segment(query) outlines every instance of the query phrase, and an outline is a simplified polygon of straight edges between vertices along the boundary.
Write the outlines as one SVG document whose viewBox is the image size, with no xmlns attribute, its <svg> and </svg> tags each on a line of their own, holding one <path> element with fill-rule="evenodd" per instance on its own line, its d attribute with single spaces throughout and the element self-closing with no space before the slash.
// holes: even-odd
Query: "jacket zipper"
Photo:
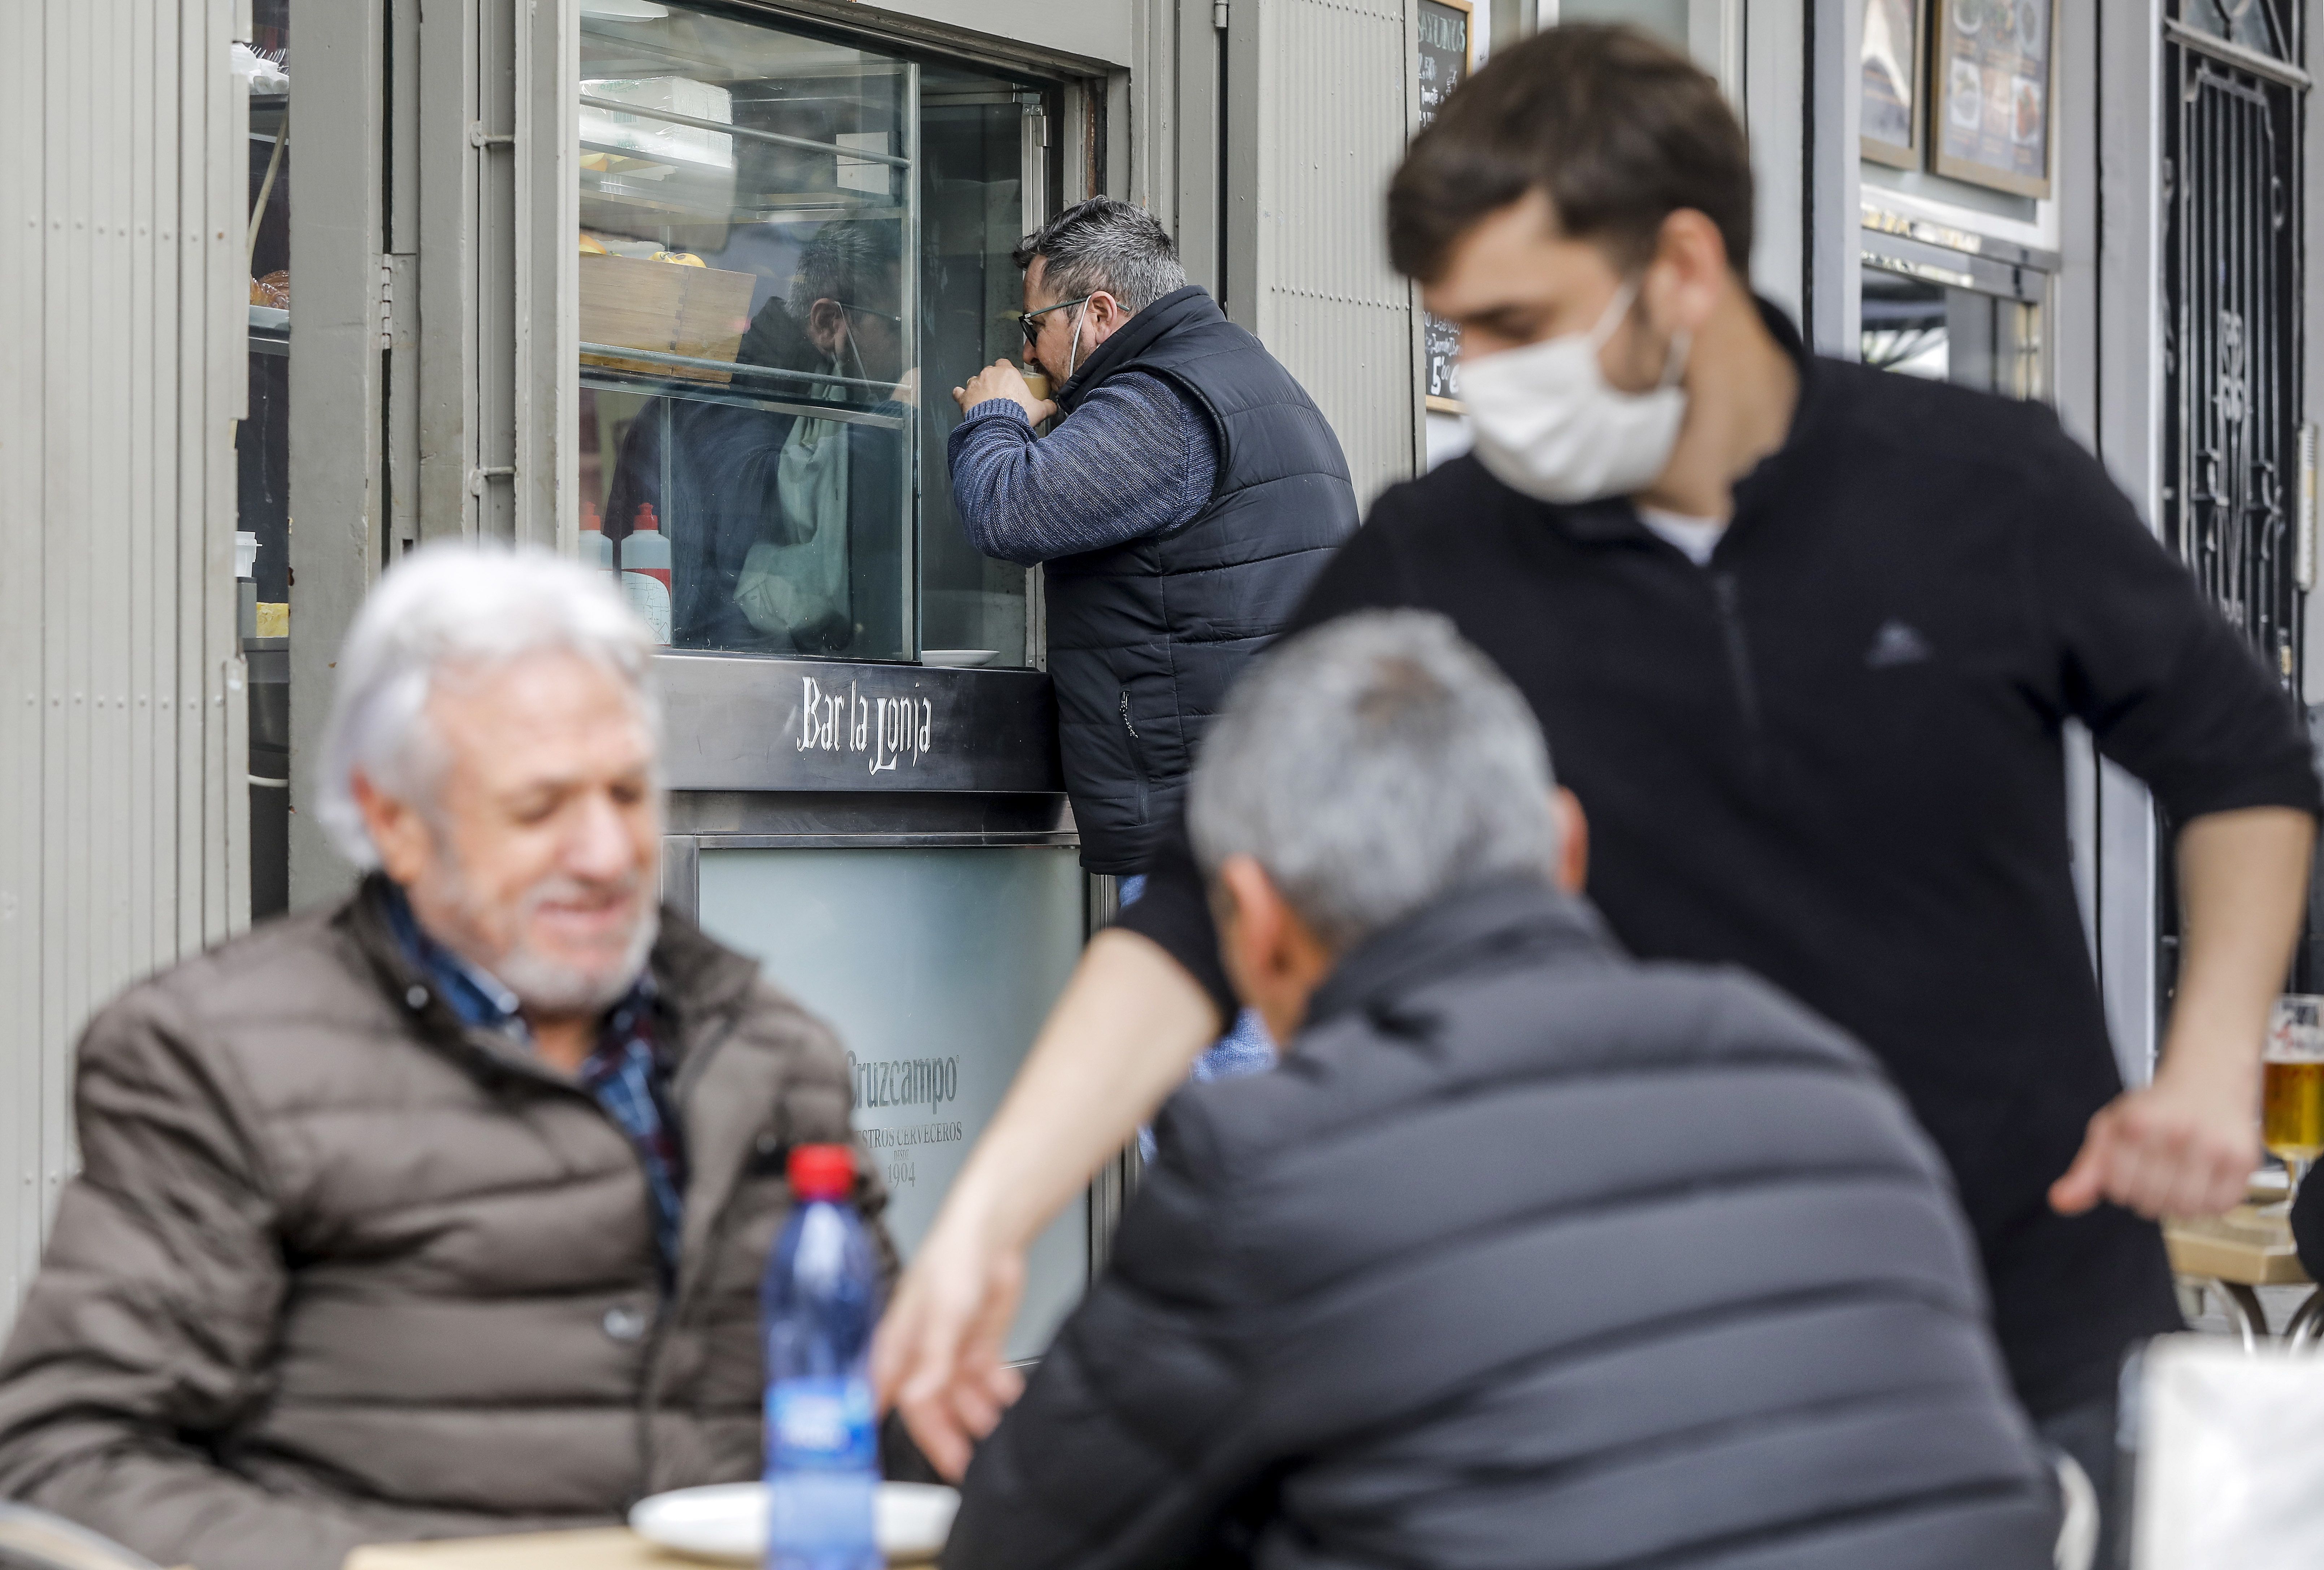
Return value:
<svg viewBox="0 0 2324 1570">
<path fill-rule="evenodd" d="M 1761 714 L 1747 637 L 1739 610 L 1738 581 L 1731 571 L 1714 573 L 1711 580 L 1728 662 L 1743 722 L 1755 754 L 1761 740 Z"/>
<path fill-rule="evenodd" d="M 679 1259 L 672 1262 L 672 1283 L 641 1349 L 641 1390 L 636 1416 L 641 1496 L 651 1487 L 653 1468 L 653 1418 L 660 1408 L 664 1371 L 659 1362 L 669 1332 L 688 1304 L 703 1271 L 697 1270 L 690 1276 L 684 1271 L 685 1258 L 682 1246 Z M 731 1012 L 685 1057 L 672 1081 L 669 1098 L 673 1116 L 679 1116 L 687 1094 L 706 1070 L 709 1060 L 733 1034 L 737 1020 Z M 706 1233 L 705 1261 L 713 1256 L 724 1230 L 725 1213 L 723 1209 Z M 687 1188 L 693 1188 L 696 1173 L 689 1168 Z"/>
<path fill-rule="evenodd" d="M 1128 739 L 1138 790 L 1138 808 L 1139 823 L 1147 822 L 1148 816 L 1148 773 L 1143 754 L 1142 740 L 1136 729 L 1131 715 L 1127 690 L 1120 689 L 1118 696 L 1120 714 Z"/>
</svg>

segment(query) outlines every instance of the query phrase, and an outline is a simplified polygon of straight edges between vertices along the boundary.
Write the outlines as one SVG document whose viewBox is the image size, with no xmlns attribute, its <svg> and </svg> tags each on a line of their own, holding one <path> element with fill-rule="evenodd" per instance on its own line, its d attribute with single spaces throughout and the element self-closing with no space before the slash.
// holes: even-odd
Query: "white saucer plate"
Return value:
<svg viewBox="0 0 2324 1570">
<path fill-rule="evenodd" d="M 757 1565 L 763 1559 L 766 1547 L 766 1501 L 763 1483 L 748 1482 L 690 1488 L 654 1495 L 639 1501 L 630 1512 L 629 1524 L 641 1537 L 679 1555 L 719 1563 Z M 933 1560 L 941 1551 L 960 1501 L 956 1490 L 936 1484 L 881 1482 L 875 1504 L 875 1536 L 880 1549 L 892 1563 Z"/>
<path fill-rule="evenodd" d="M 955 650 L 924 650 L 921 659 L 922 665 L 932 667 L 969 668 L 986 665 L 997 657 L 998 651 L 959 649 Z"/>
</svg>

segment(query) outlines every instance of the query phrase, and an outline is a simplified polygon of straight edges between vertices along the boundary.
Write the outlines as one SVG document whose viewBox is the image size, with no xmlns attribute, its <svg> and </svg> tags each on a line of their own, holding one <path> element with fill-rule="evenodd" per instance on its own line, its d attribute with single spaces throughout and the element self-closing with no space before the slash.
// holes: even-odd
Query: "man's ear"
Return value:
<svg viewBox="0 0 2324 1570">
<path fill-rule="evenodd" d="M 826 298 L 817 300 L 810 306 L 806 325 L 808 335 L 820 352 L 828 355 L 836 355 L 843 343 L 846 328 L 846 312 L 839 301 Z"/>
<path fill-rule="evenodd" d="M 400 885 L 410 887 L 423 875 L 433 855 L 432 829 L 414 806 L 380 790 L 360 769 L 352 775 L 352 790 L 373 844 L 381 857 L 381 870 Z"/>
<path fill-rule="evenodd" d="M 1648 316 L 1665 329 L 1683 328 L 1691 332 L 1700 331 L 1709 321 L 1732 279 L 1723 236 L 1708 216 L 1690 208 L 1670 212 L 1662 224 L 1646 285 Z"/>
<path fill-rule="evenodd" d="M 1553 871 L 1556 886 L 1564 892 L 1580 895 L 1586 887 L 1589 861 L 1589 824 L 1579 799 L 1571 790 L 1558 786 L 1551 796 L 1551 809 L 1559 830 L 1560 841 L 1557 864 Z"/>
<path fill-rule="evenodd" d="M 1218 880 L 1226 908 L 1222 931 L 1231 976 L 1241 987 L 1261 983 L 1281 965 L 1288 909 L 1259 863 L 1247 854 L 1229 857 L 1219 870 Z"/>
<path fill-rule="evenodd" d="M 1108 333 L 1117 329 L 1130 319 L 1130 313 L 1123 308 L 1119 300 L 1108 291 L 1096 291 L 1089 304 L 1090 325 Z"/>
</svg>

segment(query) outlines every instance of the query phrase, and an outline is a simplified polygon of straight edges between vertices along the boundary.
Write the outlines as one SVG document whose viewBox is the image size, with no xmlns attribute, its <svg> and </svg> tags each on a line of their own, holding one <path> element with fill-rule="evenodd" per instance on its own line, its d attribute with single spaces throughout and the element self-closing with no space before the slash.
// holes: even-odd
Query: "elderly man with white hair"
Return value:
<svg viewBox="0 0 2324 1570">
<path fill-rule="evenodd" d="M 277 921 L 136 986 L 95 1018 L 78 1047 L 78 1122 L 84 1168 L 62 1196 L 46 1257 L 0 1362 L 0 1494 L 60 1512 L 164 1563 L 219 1570 L 335 1570 L 359 1543 L 612 1522 L 645 1492 L 757 1474 L 762 1385 L 755 1314 L 758 1273 L 789 1205 L 783 1159 L 790 1145 L 847 1139 L 850 1091 L 839 1045 L 744 960 L 657 906 L 662 815 L 650 640 L 602 576 L 540 553 L 432 546 L 385 576 L 347 639 L 318 792 L 328 828 L 368 876 L 339 906 Z M 858 1185 L 867 1218 L 883 1203 L 869 1174 Z"/>
</svg>

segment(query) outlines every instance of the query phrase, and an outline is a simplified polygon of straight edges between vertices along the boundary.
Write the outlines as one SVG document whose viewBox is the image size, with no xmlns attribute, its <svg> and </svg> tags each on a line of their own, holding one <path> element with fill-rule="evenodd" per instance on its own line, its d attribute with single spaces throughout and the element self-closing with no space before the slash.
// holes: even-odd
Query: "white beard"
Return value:
<svg viewBox="0 0 2324 1570">
<path fill-rule="evenodd" d="M 659 933 L 659 910 L 652 901 L 643 901 L 620 960 L 604 968 L 586 968 L 535 953 L 525 946 L 521 936 L 512 937 L 510 948 L 484 967 L 519 998 L 529 1012 L 564 1017 L 598 1014 L 625 995 L 641 974 Z M 574 894 L 573 882 L 561 874 L 551 874 L 520 896 L 512 930 L 520 936 L 526 928 L 526 918 L 540 904 Z M 473 932 L 489 929 L 459 868 L 455 864 L 450 898 Z"/>
<path fill-rule="evenodd" d="M 503 958 L 495 974 L 531 1011 L 551 1016 L 570 1016 L 600 1013 L 627 993 L 642 973 L 659 933 L 659 910 L 650 903 L 643 907 L 618 965 L 597 974 L 534 954 L 519 943 Z"/>
</svg>

